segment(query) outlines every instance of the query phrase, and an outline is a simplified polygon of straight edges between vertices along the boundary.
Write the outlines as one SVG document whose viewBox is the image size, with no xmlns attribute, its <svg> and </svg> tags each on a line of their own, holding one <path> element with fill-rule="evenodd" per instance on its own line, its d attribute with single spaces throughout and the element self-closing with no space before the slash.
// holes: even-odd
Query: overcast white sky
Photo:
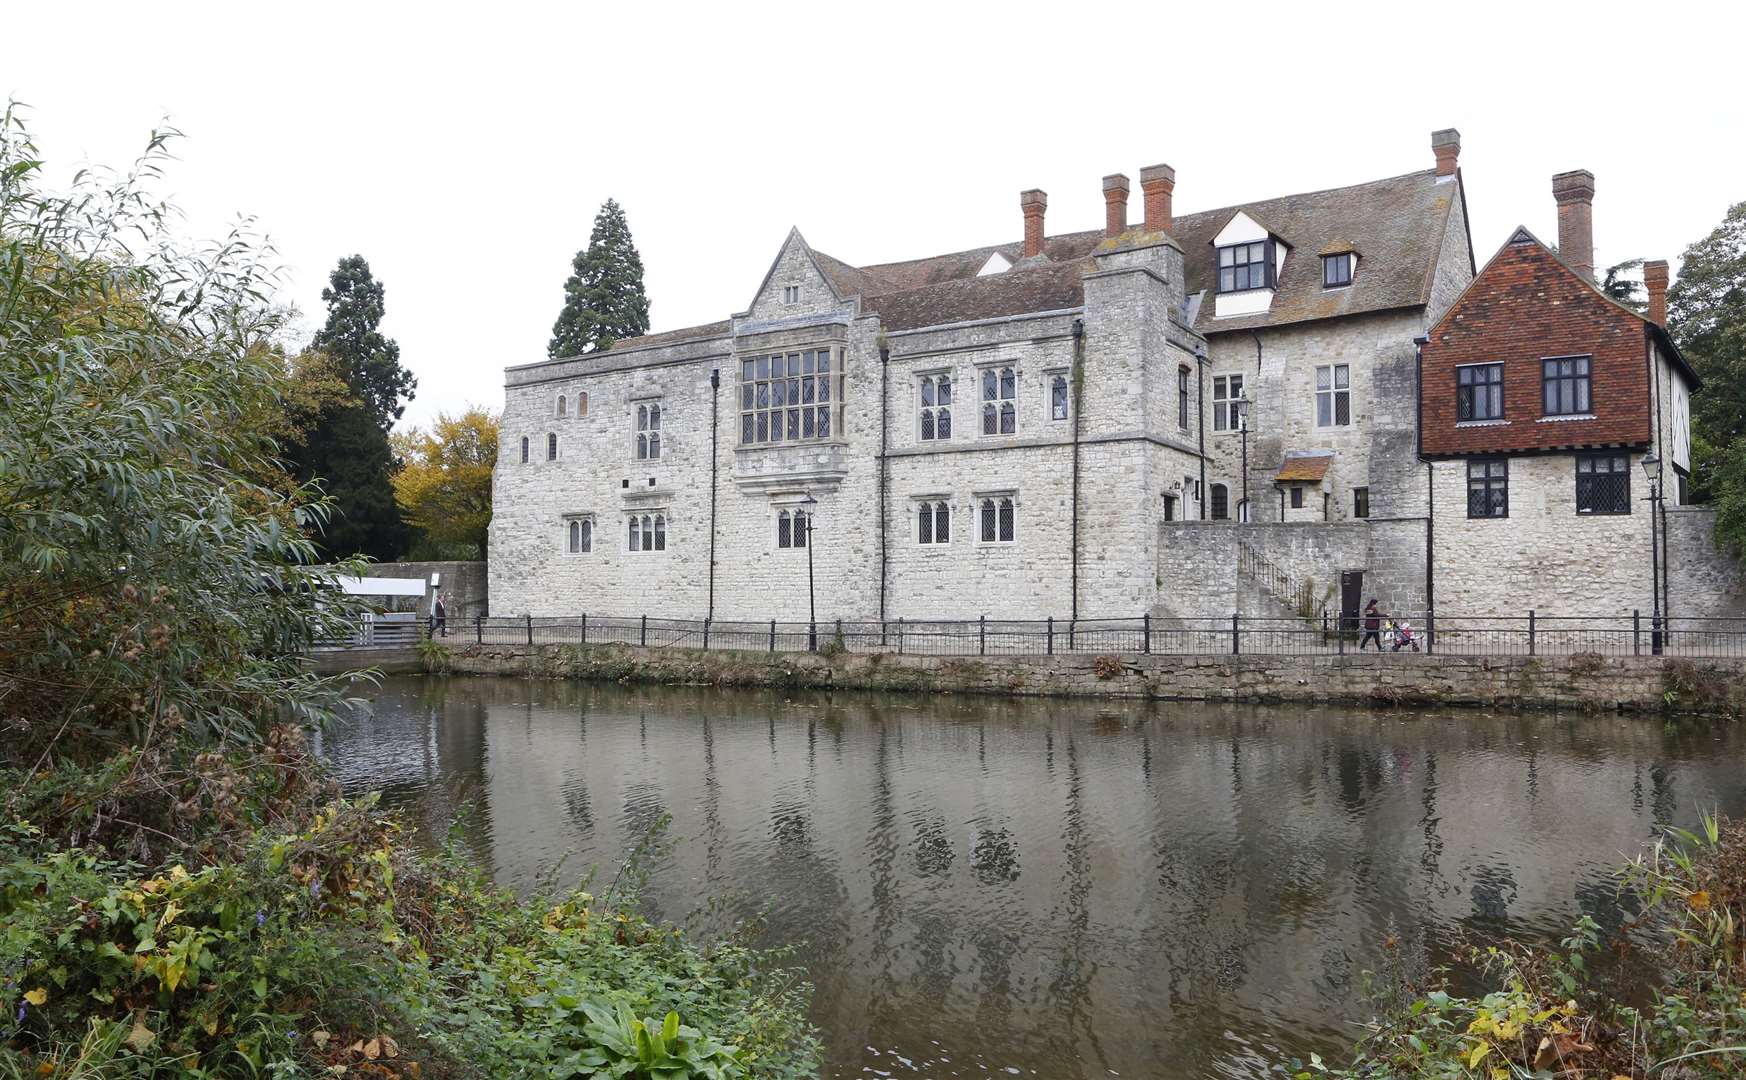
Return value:
<svg viewBox="0 0 1746 1080">
<path fill-rule="evenodd" d="M 1176 208 L 1183 212 L 1388 176 L 1431 166 L 1430 130 L 1459 127 L 1475 245 L 1483 262 L 1519 222 L 1555 241 L 1550 174 L 1582 166 L 1596 173 L 1596 264 L 1637 256 L 1675 258 L 1746 194 L 1739 44 L 1746 21 L 1742 4 L 1162 4 L 709 4 L 692 13 L 673 3 L 407 5 L 352 3 L 9 5 L 0 91 L 26 102 L 55 177 L 81 163 L 126 164 L 165 117 L 186 133 L 167 183 L 194 231 L 213 236 L 239 212 L 257 215 L 280 249 L 306 334 L 318 324 L 325 277 L 339 257 L 361 252 L 388 290 L 385 323 L 420 385 L 403 424 L 476 403 L 501 408 L 503 366 L 541 360 L 571 262 L 605 197 L 623 204 L 644 262 L 656 331 L 720 319 L 745 306 L 791 224 L 819 249 L 859 265 L 1019 239 L 1018 191 L 1047 189 L 1051 234 L 1101 226 L 1100 176 L 1120 170 L 1137 180 L 1139 167 L 1162 160 L 1177 168 Z"/>
</svg>

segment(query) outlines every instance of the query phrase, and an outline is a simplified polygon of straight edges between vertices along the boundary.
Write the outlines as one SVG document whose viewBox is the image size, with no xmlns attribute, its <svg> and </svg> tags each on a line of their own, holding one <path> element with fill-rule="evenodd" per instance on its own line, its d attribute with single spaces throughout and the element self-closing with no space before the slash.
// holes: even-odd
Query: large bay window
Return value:
<svg viewBox="0 0 1746 1080">
<path fill-rule="evenodd" d="M 772 445 L 812 440 L 829 439 L 840 432 L 840 404 L 843 372 L 840 352 L 828 348 L 757 356 L 741 360 L 740 399 L 741 412 L 740 445 Z"/>
</svg>

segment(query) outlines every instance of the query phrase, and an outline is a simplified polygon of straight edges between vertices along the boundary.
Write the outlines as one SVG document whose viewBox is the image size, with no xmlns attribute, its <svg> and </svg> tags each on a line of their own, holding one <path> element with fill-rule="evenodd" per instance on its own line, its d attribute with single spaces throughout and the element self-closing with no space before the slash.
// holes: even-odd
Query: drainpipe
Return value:
<svg viewBox="0 0 1746 1080">
<path fill-rule="evenodd" d="M 1081 432 L 1084 338 L 1083 318 L 1075 318 L 1072 329 L 1074 355 L 1073 378 L 1072 453 L 1071 478 L 1071 525 L 1070 542 L 1071 582 L 1070 615 L 1072 622 L 1077 622 L 1079 589 L 1079 543 L 1080 436 Z"/>
<path fill-rule="evenodd" d="M 1429 341 L 1427 334 L 1413 338 L 1415 349 L 1415 452 L 1418 459 L 1425 462 L 1427 471 L 1427 513 L 1425 521 L 1426 554 L 1424 571 L 1427 613 L 1434 612 L 1435 603 L 1434 598 L 1434 465 L 1424 458 L 1423 445 L 1422 349 Z M 1435 646 L 1428 636 L 1428 645 Z"/>
<path fill-rule="evenodd" d="M 1200 515 L 1202 520 L 1207 520 L 1206 455 L 1206 415 L 1205 404 L 1206 382 L 1205 369 L 1208 361 L 1203 345 L 1196 353 L 1197 367 L 1197 404 L 1199 451 L 1199 471 Z"/>
<path fill-rule="evenodd" d="M 716 562 L 717 490 L 719 388 L 720 380 L 719 368 L 712 368 L 710 378 L 711 392 L 711 480 L 710 503 L 710 533 L 707 612 L 706 621 L 713 621 Z"/>
<path fill-rule="evenodd" d="M 1249 405 L 1253 398 L 1247 384 L 1244 391 L 1244 402 L 1241 406 L 1243 413 L 1243 497 L 1245 504 L 1250 503 L 1247 449 L 1248 435 L 1247 417 L 1250 410 Z M 1254 342 L 1256 363 L 1254 379 L 1258 380 L 1262 370 L 1263 346 L 1261 337 L 1257 331 L 1250 330 Z M 1251 521 L 1253 518 L 1253 507 L 1251 503 L 1250 508 Z"/>
<path fill-rule="evenodd" d="M 882 634 L 886 615 L 888 560 L 887 535 L 888 500 L 888 413 L 889 409 L 888 378 L 889 348 L 882 345 L 880 349 L 881 375 L 881 419 L 879 469 L 879 534 L 880 556 L 879 595 L 879 616 Z"/>
<path fill-rule="evenodd" d="M 1646 323 L 1645 327 L 1652 391 L 1652 414 L 1656 451 L 1658 460 L 1656 486 L 1660 498 L 1650 504 L 1652 532 L 1656 524 L 1655 518 L 1659 517 L 1661 536 L 1660 560 L 1655 568 L 1659 583 L 1664 629 L 1671 621 L 1670 583 L 1668 567 L 1671 562 L 1671 537 L 1667 530 L 1665 469 L 1668 455 L 1662 424 L 1661 382 L 1656 368 L 1653 330 Z"/>
</svg>

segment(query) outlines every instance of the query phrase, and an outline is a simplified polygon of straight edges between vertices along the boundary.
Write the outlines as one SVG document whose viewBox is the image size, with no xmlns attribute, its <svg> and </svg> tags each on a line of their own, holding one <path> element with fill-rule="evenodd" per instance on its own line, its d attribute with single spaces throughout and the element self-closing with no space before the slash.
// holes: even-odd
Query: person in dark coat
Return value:
<svg viewBox="0 0 1746 1080">
<path fill-rule="evenodd" d="M 1374 643 L 1379 653 L 1383 651 L 1380 638 L 1380 633 L 1382 622 L 1382 616 L 1378 608 L 1376 599 L 1372 598 L 1365 607 L 1363 615 L 1363 631 L 1358 651 L 1362 651 L 1366 643 Z"/>
<path fill-rule="evenodd" d="M 445 594 L 440 594 L 436 597 L 433 607 L 433 618 L 435 629 L 440 636 L 446 637 L 446 627 L 447 607 Z"/>
</svg>

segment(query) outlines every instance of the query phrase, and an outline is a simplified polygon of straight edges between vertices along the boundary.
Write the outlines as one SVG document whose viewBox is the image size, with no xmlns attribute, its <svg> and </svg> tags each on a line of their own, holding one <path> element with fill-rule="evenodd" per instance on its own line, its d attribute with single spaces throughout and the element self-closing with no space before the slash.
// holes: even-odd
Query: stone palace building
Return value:
<svg viewBox="0 0 1746 1080">
<path fill-rule="evenodd" d="M 1432 133 L 1432 167 L 1380 180 L 1179 215 L 1170 165 L 1141 169 L 1139 221 L 1132 220 L 1128 176 L 1103 177 L 1104 229 L 1050 236 L 1044 191 L 1021 192 L 1022 239 L 918 260 L 856 267 L 816 250 L 791 230 L 746 310 L 720 322 L 618 342 L 609 351 L 509 368 L 492 521 L 490 583 L 492 613 L 805 621 L 810 553 L 820 619 L 1193 618 L 1233 613 L 1290 617 L 1308 607 L 1354 610 L 1359 597 L 1377 596 L 1390 611 L 1516 612 L 1533 604 L 1571 614 L 1648 610 L 1649 574 L 1584 591 L 1578 558 L 1544 599 L 1534 558 L 1484 562 L 1486 553 L 1560 542 L 1574 525 L 1523 489 L 1556 488 L 1555 439 L 1465 442 L 1482 419 L 1444 419 L 1458 390 L 1423 371 L 1422 346 L 1452 351 L 1473 320 L 1451 312 L 1476 278 L 1456 131 Z M 1529 455 L 1510 472 L 1512 515 L 1469 532 L 1466 453 Z M 1684 390 L 1668 388 L 1666 425 L 1605 427 L 1582 437 L 1624 449 L 1629 467 L 1686 421 Z M 1675 351 L 1661 361 L 1659 380 L 1696 386 Z M 1511 409 L 1528 365 L 1520 362 L 1504 374 Z M 1514 433 L 1575 430 L 1521 419 Z M 1587 232 L 1585 202 L 1569 228 Z"/>
</svg>

